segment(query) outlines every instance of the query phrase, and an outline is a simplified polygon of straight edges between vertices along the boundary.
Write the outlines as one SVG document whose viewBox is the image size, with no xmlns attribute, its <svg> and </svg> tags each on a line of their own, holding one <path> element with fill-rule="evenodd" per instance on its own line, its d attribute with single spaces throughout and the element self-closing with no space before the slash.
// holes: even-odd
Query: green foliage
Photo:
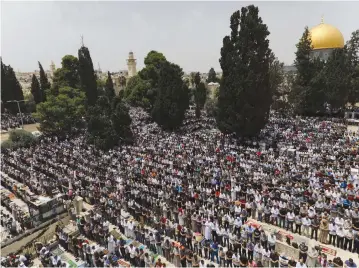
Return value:
<svg viewBox="0 0 359 268">
<path fill-rule="evenodd" d="M 167 61 L 165 57 L 162 53 L 153 50 L 149 52 L 145 58 L 144 63 L 147 66 L 145 67 L 152 66 L 153 66 L 158 69 L 160 68 L 162 63 L 166 61 Z"/>
<path fill-rule="evenodd" d="M 332 109 L 339 109 L 344 107 L 348 101 L 348 98 L 350 90 L 351 75 L 350 71 L 350 67 L 347 56 L 344 49 L 335 49 L 332 53 L 328 59 L 322 71 L 319 75 L 323 76 L 323 82 L 322 88 L 324 88 L 325 95 L 325 101 L 329 104 Z"/>
<path fill-rule="evenodd" d="M 16 147 L 11 140 L 6 140 L 4 141 L 0 144 L 1 150 L 7 149 L 11 149 L 10 150 L 15 148 Z"/>
<path fill-rule="evenodd" d="M 88 121 L 87 129 L 88 131 L 88 142 L 103 150 L 109 150 L 118 144 L 119 140 L 127 141 L 127 142 L 132 140 L 132 133 L 130 128 L 131 120 L 128 110 L 122 102 L 116 97 L 112 100 L 112 106 L 109 99 L 105 96 L 100 96 L 95 106 L 89 108 L 87 113 Z"/>
<path fill-rule="evenodd" d="M 97 98 L 98 97 L 97 90 L 97 85 L 96 78 L 94 70 L 93 64 L 88 47 L 82 46 L 78 51 L 79 69 L 79 73 L 81 85 L 81 89 L 86 93 L 87 105 L 92 106 L 96 104 Z"/>
<path fill-rule="evenodd" d="M 201 81 L 199 73 L 197 73 L 194 78 L 195 87 L 194 92 L 194 98 L 196 106 L 196 117 L 199 118 L 201 113 L 201 111 L 204 107 L 206 101 L 207 95 L 207 89 L 204 83 L 202 82 Z"/>
<path fill-rule="evenodd" d="M 1 99 L 3 102 L 4 108 L 5 108 L 10 112 L 14 114 L 18 114 L 18 108 L 17 103 L 9 103 L 6 101 L 17 100 L 24 100 L 24 96 L 23 93 L 22 88 L 16 77 L 15 73 L 13 69 L 10 65 L 4 65 L 1 59 Z M 20 105 L 23 112 L 25 108 L 25 107 L 24 103 L 20 103 Z"/>
<path fill-rule="evenodd" d="M 41 102 L 42 102 L 42 93 L 41 91 L 39 82 L 34 73 L 32 77 L 31 88 L 31 93 L 33 96 L 35 103 L 37 104 Z"/>
<path fill-rule="evenodd" d="M 112 100 L 115 96 L 115 92 L 113 83 L 112 78 L 110 72 L 108 72 L 108 76 L 106 80 L 105 87 L 105 95 L 110 99 L 108 100 Z"/>
<path fill-rule="evenodd" d="M 215 71 L 214 68 L 211 68 L 209 71 L 207 81 L 205 82 L 209 83 L 211 82 L 215 83 L 218 83 L 219 81 L 219 80 Z"/>
<path fill-rule="evenodd" d="M 208 99 L 205 104 L 205 107 L 204 107 L 208 116 L 212 117 L 216 117 L 217 113 L 217 99 Z"/>
<path fill-rule="evenodd" d="M 130 78 L 127 84 L 124 94 L 127 101 L 127 102 L 134 106 L 142 107 L 146 109 L 150 108 L 151 104 L 150 100 L 152 91 L 149 91 L 151 87 L 151 85 L 149 81 L 144 80 L 140 78 L 141 77 L 137 75 L 135 76 Z"/>
<path fill-rule="evenodd" d="M 266 26 L 258 15 L 259 11 L 257 7 L 250 5 L 251 6 L 241 8 L 241 12 L 237 11 L 231 16 L 230 21 L 231 35 L 224 38 L 220 61 L 221 67 L 223 72 L 222 77 L 218 100 L 218 110 L 216 119 L 219 129 L 225 133 L 235 133 L 240 136 L 256 136 L 268 121 L 270 106 L 272 102 L 272 89 L 270 81 L 270 58 L 271 52 L 268 38 L 269 32 Z"/>
<path fill-rule="evenodd" d="M 297 71 L 293 87 L 289 95 L 289 100 L 293 105 L 296 113 L 307 115 L 314 114 L 324 109 L 323 108 L 324 100 L 319 98 L 323 97 L 322 89 L 320 86 L 323 76 L 316 77 L 321 70 L 321 63 L 317 60 L 312 59 L 311 54 L 312 52 L 311 37 L 307 26 L 303 33 L 302 37 L 297 45 L 296 58 L 294 64 L 297 70 Z"/>
<path fill-rule="evenodd" d="M 79 67 L 79 62 L 77 58 L 71 55 L 67 55 L 62 58 L 62 67 L 58 69 L 54 72 L 53 83 L 51 88 L 49 94 L 56 95 L 58 94 L 59 88 L 63 87 L 80 88 Z"/>
<path fill-rule="evenodd" d="M 152 112 L 152 118 L 164 129 L 171 130 L 175 129 L 181 125 L 184 118 L 186 107 L 188 103 L 188 91 L 186 92 L 183 80 L 182 79 L 183 73 L 181 68 L 177 65 L 167 62 L 163 62 L 159 71 L 158 94 Z"/>
<path fill-rule="evenodd" d="M 46 92 L 48 92 L 50 90 L 51 86 L 50 82 L 49 82 L 46 74 L 40 62 L 38 62 L 39 66 L 40 74 L 40 88 L 41 92 L 40 97 L 40 101 L 37 103 L 41 102 L 46 101 Z"/>
<path fill-rule="evenodd" d="M 348 101 L 353 105 L 358 102 L 359 102 L 359 30 L 357 30 L 352 33 L 352 35 L 350 39 L 345 46 L 347 54 L 349 66 L 350 84 L 349 90 Z"/>
<path fill-rule="evenodd" d="M 12 149 L 16 149 L 22 147 L 29 147 L 34 144 L 36 143 L 37 139 L 31 133 L 24 130 L 11 130 L 9 133 L 9 139 L 6 141 L 2 142 L 1 147 L 1 148 Z"/>
<path fill-rule="evenodd" d="M 146 98 L 147 98 L 150 104 L 148 106 L 152 108 L 155 102 L 157 96 L 159 77 L 159 71 L 163 63 L 167 62 L 166 58 L 165 57 L 162 53 L 155 51 L 150 51 L 147 55 L 144 61 L 145 65 L 145 69 L 144 67 L 138 74 L 139 77 L 143 80 L 149 83 L 149 87 L 146 94 Z"/>
<path fill-rule="evenodd" d="M 359 88 L 355 81 L 359 75 L 356 71 L 356 66 L 358 66 L 358 58 L 359 50 L 358 46 L 359 40 L 359 31 L 353 34 L 352 39 L 348 41 L 347 46 L 343 49 L 336 49 L 332 51 L 330 56 L 326 62 L 322 61 L 318 58 L 311 57 L 312 48 L 310 42 L 309 30 L 306 28 L 300 41 L 297 46 L 296 59 L 295 63 L 297 70 L 297 74 L 294 81 L 292 90 L 289 95 L 290 102 L 294 105 L 296 113 L 307 115 L 314 115 L 325 112 L 325 103 L 329 104 L 332 110 L 336 110 L 344 107 L 348 101 L 352 104 L 359 100 Z"/>
<path fill-rule="evenodd" d="M 24 95 L 26 110 L 28 113 L 32 113 L 36 111 L 36 103 L 35 103 L 33 95 L 30 93 Z"/>
<path fill-rule="evenodd" d="M 85 101 L 85 94 L 82 90 L 74 88 L 68 87 L 60 87 L 57 95 L 48 95 L 46 102 L 41 103 L 36 106 L 37 112 L 33 115 L 40 121 L 40 131 L 51 134 L 62 135 L 66 135 L 67 133 L 71 133 L 81 126 L 83 122 L 82 118 L 85 113 L 84 107 Z"/>
</svg>

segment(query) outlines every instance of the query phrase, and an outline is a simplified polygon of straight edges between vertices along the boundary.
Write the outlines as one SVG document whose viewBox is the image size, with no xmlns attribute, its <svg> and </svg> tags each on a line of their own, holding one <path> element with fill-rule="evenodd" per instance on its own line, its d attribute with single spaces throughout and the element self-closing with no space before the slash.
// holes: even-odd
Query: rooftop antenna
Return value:
<svg viewBox="0 0 359 268">
<path fill-rule="evenodd" d="M 98 64 L 98 69 L 100 73 L 102 71 L 100 65 L 99 61 Z"/>
<path fill-rule="evenodd" d="M 81 35 L 81 46 L 83 47 L 84 46 L 83 35 Z"/>
</svg>

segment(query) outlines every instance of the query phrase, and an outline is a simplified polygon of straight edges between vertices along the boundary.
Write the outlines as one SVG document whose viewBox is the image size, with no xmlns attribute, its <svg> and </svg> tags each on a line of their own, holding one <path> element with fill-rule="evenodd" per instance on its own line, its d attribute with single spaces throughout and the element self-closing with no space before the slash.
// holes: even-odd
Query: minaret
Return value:
<svg viewBox="0 0 359 268">
<path fill-rule="evenodd" d="M 98 71 L 96 71 L 100 74 L 102 74 L 102 70 L 100 66 L 100 63 L 98 61 Z"/>
<path fill-rule="evenodd" d="M 136 59 L 134 59 L 134 57 L 133 52 L 129 52 L 129 56 L 127 60 L 128 70 L 128 77 L 132 77 L 136 75 L 137 74 L 136 67 Z"/>
<path fill-rule="evenodd" d="M 55 65 L 53 61 L 51 61 L 50 68 L 50 72 L 52 78 L 54 75 L 55 69 Z"/>
</svg>

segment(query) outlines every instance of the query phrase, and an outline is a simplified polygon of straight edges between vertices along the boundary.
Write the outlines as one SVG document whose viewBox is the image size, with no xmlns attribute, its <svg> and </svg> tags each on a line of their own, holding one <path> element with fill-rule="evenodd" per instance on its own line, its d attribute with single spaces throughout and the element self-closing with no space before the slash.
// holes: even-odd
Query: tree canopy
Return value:
<svg viewBox="0 0 359 268">
<path fill-rule="evenodd" d="M 79 67 L 79 62 L 77 58 L 71 55 L 67 55 L 62 58 L 62 64 L 61 62 L 62 67 L 57 69 L 54 73 L 53 82 L 51 89 L 51 94 L 58 94 L 58 91 L 60 87 L 80 88 Z"/>
<path fill-rule="evenodd" d="M 79 64 L 78 73 L 79 73 L 81 89 L 85 92 L 87 101 L 87 105 L 92 106 L 96 104 L 97 99 L 98 95 L 97 90 L 97 83 L 92 60 L 90 54 L 89 50 L 86 46 L 81 46 L 81 47 L 78 51 L 78 60 Z"/>
<path fill-rule="evenodd" d="M 110 99 L 108 100 L 112 100 L 115 96 L 115 91 L 113 81 L 111 75 L 111 74 L 109 71 L 108 74 L 105 84 L 105 95 Z"/>
<path fill-rule="evenodd" d="M 58 89 L 58 94 L 49 94 L 46 101 L 41 103 L 36 106 L 37 111 L 33 115 L 40 121 L 40 129 L 42 132 L 50 134 L 63 135 L 74 132 L 83 125 L 83 117 L 85 114 L 85 109 L 84 105 L 85 101 L 85 94 L 82 90 L 66 86 Z"/>
<path fill-rule="evenodd" d="M 194 77 L 194 87 L 195 85 L 194 92 L 194 96 L 196 107 L 196 117 L 199 118 L 201 113 L 201 111 L 204 107 L 206 101 L 207 95 L 207 89 L 204 83 L 202 82 L 201 81 L 200 74 L 201 73 L 197 72 Z"/>
<path fill-rule="evenodd" d="M 2 105 L 10 112 L 17 115 L 18 111 L 19 113 L 17 103 L 10 103 L 7 101 L 11 101 L 15 100 L 19 101 L 24 100 L 24 96 L 23 93 L 22 88 L 17 78 L 13 69 L 10 65 L 5 65 L 1 58 L 1 99 L 3 103 Z M 19 102 L 22 111 L 25 111 L 25 106 L 23 102 Z"/>
<path fill-rule="evenodd" d="M 31 89 L 31 93 L 33 96 L 35 103 L 38 104 L 38 103 L 42 102 L 42 93 L 40 87 L 40 83 L 34 73 L 32 76 Z"/>
<path fill-rule="evenodd" d="M 50 90 L 51 86 L 50 81 L 49 83 L 48 78 L 40 62 L 38 62 L 40 73 L 40 91 L 41 89 L 40 96 L 40 102 L 46 101 L 46 95 L 49 90 Z"/>
<path fill-rule="evenodd" d="M 188 92 L 186 92 L 186 88 L 182 79 L 183 74 L 182 70 L 179 66 L 172 63 L 165 61 L 167 62 L 162 63 L 159 71 L 158 90 L 158 95 L 155 102 L 152 112 L 152 117 L 162 128 L 167 130 L 171 130 L 175 129 L 181 125 L 184 118 L 186 107 L 188 103 Z"/>
<path fill-rule="evenodd" d="M 215 68 L 210 68 L 210 69 L 208 73 L 207 83 L 214 82 L 212 83 L 216 83 L 219 82 L 219 78 L 218 78 L 216 73 L 214 69 Z"/>
<path fill-rule="evenodd" d="M 138 107 L 142 107 L 146 109 L 150 108 L 151 104 L 150 105 L 150 100 L 149 91 L 151 87 L 150 81 L 141 79 L 139 75 L 135 75 L 137 76 L 131 77 L 128 81 L 127 86 L 124 93 L 127 101 L 132 105 Z"/>
<path fill-rule="evenodd" d="M 229 133 L 235 133 L 239 136 L 249 137 L 257 135 L 264 126 L 268 119 L 270 107 L 272 102 L 272 90 L 270 82 L 270 58 L 271 52 L 268 38 L 269 32 L 266 25 L 259 16 L 259 11 L 257 7 L 252 5 L 244 7 L 239 11 L 234 12 L 230 19 L 231 35 L 223 38 L 223 45 L 221 52 L 220 64 L 222 69 L 222 77 L 218 100 L 218 108 L 216 120 L 219 128 L 222 132 Z"/>
<path fill-rule="evenodd" d="M 95 106 L 89 107 L 87 115 L 88 121 L 87 129 L 88 137 L 87 135 L 88 142 L 103 150 L 107 150 L 112 148 L 117 145 L 121 141 L 125 141 L 127 142 L 132 141 L 132 133 L 130 128 L 131 120 L 128 109 L 123 102 L 119 101 L 114 98 L 111 102 L 107 96 L 100 96 Z"/>
</svg>

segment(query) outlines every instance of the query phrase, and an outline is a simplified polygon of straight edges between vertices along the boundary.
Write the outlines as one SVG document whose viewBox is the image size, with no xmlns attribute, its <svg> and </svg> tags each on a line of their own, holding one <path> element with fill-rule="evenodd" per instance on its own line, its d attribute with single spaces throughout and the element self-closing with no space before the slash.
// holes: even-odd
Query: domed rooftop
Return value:
<svg viewBox="0 0 359 268">
<path fill-rule="evenodd" d="M 323 19 L 322 18 L 322 22 L 318 25 L 310 29 L 310 33 L 312 45 L 314 50 L 321 49 L 326 49 L 343 48 L 344 46 L 344 39 L 342 33 L 335 27 L 331 25 L 324 23 Z"/>
</svg>

